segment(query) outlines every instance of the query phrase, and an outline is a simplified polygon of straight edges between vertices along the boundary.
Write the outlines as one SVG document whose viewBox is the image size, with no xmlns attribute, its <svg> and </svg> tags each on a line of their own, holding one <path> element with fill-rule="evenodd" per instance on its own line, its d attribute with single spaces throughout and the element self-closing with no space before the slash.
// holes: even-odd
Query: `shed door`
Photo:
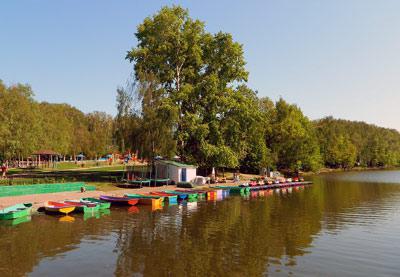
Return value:
<svg viewBox="0 0 400 277">
<path fill-rule="evenodd" d="M 187 180 L 187 172 L 186 168 L 182 168 L 181 171 L 181 180 L 182 182 L 186 182 Z"/>
</svg>

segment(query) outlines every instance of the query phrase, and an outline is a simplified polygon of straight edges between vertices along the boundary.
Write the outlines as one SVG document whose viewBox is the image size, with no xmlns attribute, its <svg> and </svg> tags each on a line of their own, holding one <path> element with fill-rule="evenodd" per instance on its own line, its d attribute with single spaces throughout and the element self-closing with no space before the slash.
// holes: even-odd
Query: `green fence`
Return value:
<svg viewBox="0 0 400 277">
<path fill-rule="evenodd" d="M 12 186 L 0 186 L 0 197 L 13 196 L 25 195 L 36 194 L 53 193 L 57 192 L 76 191 L 80 191 L 82 186 L 88 191 L 92 191 L 97 190 L 95 186 L 86 185 L 84 182 L 71 182 L 69 183 L 65 183 L 43 184 L 30 185 Z"/>
</svg>

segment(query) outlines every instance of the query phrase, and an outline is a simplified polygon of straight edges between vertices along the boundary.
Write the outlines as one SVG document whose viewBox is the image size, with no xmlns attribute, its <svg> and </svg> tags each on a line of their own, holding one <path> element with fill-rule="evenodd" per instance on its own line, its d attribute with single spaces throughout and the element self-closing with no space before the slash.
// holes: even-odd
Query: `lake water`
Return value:
<svg viewBox="0 0 400 277">
<path fill-rule="evenodd" d="M 41 215 L 34 215 L 30 221 L 13 226 L 0 226 L 0 276 L 72 276 L 77 275 L 94 276 L 267 276 L 400 276 L 400 171 L 365 172 L 330 174 L 313 177 L 314 185 L 306 187 L 271 191 L 245 197 L 231 196 L 219 201 L 202 201 L 165 207 L 160 210 L 153 211 L 149 208 L 112 208 L 109 214 L 103 214 L 92 217 L 77 216 L 64 218 Z"/>
</svg>

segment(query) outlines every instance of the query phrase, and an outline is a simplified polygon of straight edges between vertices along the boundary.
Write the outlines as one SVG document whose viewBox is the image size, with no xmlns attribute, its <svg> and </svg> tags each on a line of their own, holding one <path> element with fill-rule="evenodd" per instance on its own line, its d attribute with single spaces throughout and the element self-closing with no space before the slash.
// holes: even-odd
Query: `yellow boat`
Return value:
<svg viewBox="0 0 400 277">
<path fill-rule="evenodd" d="M 75 206 L 72 206 L 64 203 L 58 202 L 49 201 L 45 203 L 44 207 L 46 212 L 53 213 L 58 213 L 65 214 L 67 215 L 75 210 Z"/>
</svg>

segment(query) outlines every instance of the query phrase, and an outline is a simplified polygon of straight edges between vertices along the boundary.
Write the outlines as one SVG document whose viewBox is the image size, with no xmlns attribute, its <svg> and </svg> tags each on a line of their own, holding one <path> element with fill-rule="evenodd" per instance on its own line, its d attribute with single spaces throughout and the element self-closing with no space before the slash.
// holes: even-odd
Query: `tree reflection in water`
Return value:
<svg viewBox="0 0 400 277">
<path fill-rule="evenodd" d="M 370 183 L 348 182 L 322 176 L 314 178 L 315 184 L 310 187 L 258 192 L 245 196 L 231 196 L 221 201 L 201 201 L 161 207 L 123 207 L 112 209 L 110 214 L 97 214 L 90 217 L 74 214 L 74 222 L 67 224 L 55 217 L 41 215 L 32 217 L 32 221 L 11 227 L 0 225 L 0 276 L 22 276 L 34 270 L 41 272 L 41 261 L 47 258 L 57 257 L 63 259 L 59 254 L 79 253 L 82 242 L 90 238 L 90 243 L 86 247 L 101 241 L 115 241 L 114 252 L 94 252 L 92 259 L 115 260 L 115 268 L 108 269 L 118 276 L 132 276 L 135 272 L 149 276 L 169 275 L 176 276 L 192 275 L 241 276 L 257 276 L 265 274 L 270 270 L 283 267 L 296 269 L 298 258 L 313 250 L 312 241 L 322 234 L 321 230 L 338 233 L 351 224 L 373 225 L 393 212 L 388 203 L 399 195 L 400 189 L 397 185 Z M 94 266 L 101 268 L 102 264 L 89 265 L 86 263 L 70 265 L 83 274 L 90 274 Z M 47 262 L 47 267 L 54 265 L 52 269 L 57 270 L 55 263 Z"/>
</svg>

